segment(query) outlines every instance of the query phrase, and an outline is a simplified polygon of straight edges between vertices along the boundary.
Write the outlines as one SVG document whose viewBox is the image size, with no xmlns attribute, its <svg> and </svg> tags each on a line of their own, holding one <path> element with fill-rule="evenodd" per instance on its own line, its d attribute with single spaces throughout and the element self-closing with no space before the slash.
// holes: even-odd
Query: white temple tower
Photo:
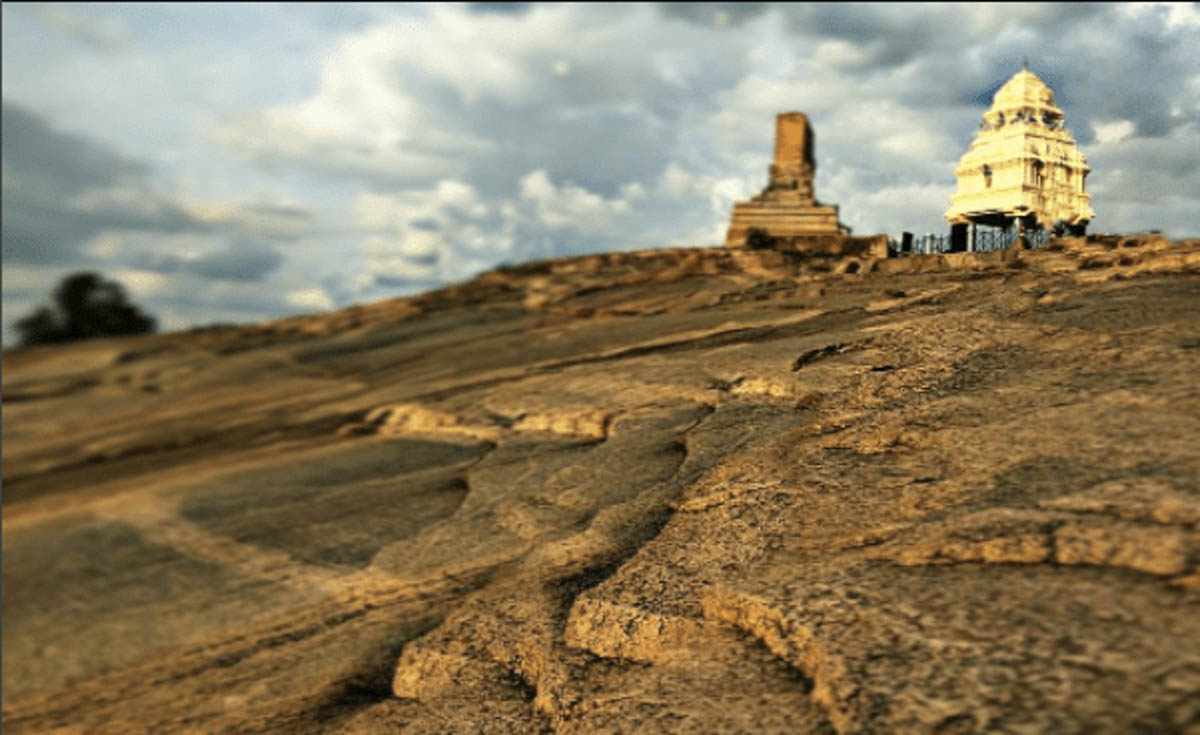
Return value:
<svg viewBox="0 0 1200 735">
<path fill-rule="evenodd" d="M 1064 113 L 1055 105 L 1053 93 L 1045 83 L 1024 67 L 999 89 L 983 118 L 978 135 L 960 161 L 955 171 L 957 190 L 945 215 L 952 226 L 952 239 L 967 245 L 967 227 L 980 224 L 989 226 L 1050 229 L 1058 225 L 1081 235 L 1094 215 L 1084 184 L 1090 167 L 1064 123 Z"/>
</svg>

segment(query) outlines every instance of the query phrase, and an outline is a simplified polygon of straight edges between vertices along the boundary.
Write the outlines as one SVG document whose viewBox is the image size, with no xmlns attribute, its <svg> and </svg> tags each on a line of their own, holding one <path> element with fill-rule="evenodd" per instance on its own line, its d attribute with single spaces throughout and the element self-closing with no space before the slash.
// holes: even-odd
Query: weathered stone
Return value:
<svg viewBox="0 0 1200 735">
<path fill-rule="evenodd" d="M 3 352 L 3 711 L 5 732 L 572 733 L 603 732 L 922 733 L 975 732 L 1189 732 L 1200 719 L 1200 243 L 1123 237 L 1067 239 L 1023 254 L 1019 270 L 993 252 L 874 261 L 852 278 L 819 270 L 819 258 L 725 248 L 615 253 L 514 266 L 420 296 L 257 325 Z"/>
<path fill-rule="evenodd" d="M 806 116 L 802 113 L 794 112 L 778 114 L 776 121 L 776 136 L 773 162 L 769 170 L 769 190 L 784 192 L 794 192 L 797 200 L 811 203 L 813 199 L 813 178 L 815 167 L 813 154 L 814 136 Z"/>
<path fill-rule="evenodd" d="M 806 116 L 799 112 L 777 114 L 774 159 L 769 168 L 769 179 L 767 188 L 747 202 L 736 202 L 725 242 L 727 247 L 768 248 L 790 250 L 829 249 L 824 241 L 837 241 L 850 230 L 838 222 L 837 206 L 824 206 L 816 201 L 813 189 L 815 166 L 813 152 L 815 141 L 813 132 Z M 886 239 L 882 258 L 886 256 Z"/>
</svg>

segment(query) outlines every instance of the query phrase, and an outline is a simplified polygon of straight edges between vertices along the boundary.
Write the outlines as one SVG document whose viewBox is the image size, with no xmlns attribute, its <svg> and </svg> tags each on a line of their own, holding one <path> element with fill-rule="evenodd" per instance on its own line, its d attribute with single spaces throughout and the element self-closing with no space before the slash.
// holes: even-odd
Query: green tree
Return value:
<svg viewBox="0 0 1200 735">
<path fill-rule="evenodd" d="M 42 306 L 14 324 L 24 345 L 47 344 L 110 336 L 149 334 L 156 330 L 156 320 L 128 302 L 124 289 L 116 282 L 105 280 L 94 272 L 82 272 L 68 275 L 57 285 L 51 306 Z"/>
</svg>

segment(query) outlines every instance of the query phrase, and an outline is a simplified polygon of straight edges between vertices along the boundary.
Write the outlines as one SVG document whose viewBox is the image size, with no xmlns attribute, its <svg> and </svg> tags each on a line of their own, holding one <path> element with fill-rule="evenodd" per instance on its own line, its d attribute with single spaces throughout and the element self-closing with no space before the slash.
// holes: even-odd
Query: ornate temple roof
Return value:
<svg viewBox="0 0 1200 735">
<path fill-rule="evenodd" d="M 1013 115 L 1024 109 L 1031 109 L 1037 114 L 1049 113 L 1053 117 L 1060 120 L 1063 116 L 1062 111 L 1055 105 L 1053 91 L 1038 77 L 1027 69 L 1023 69 L 1005 83 L 995 94 L 992 104 L 983 117 L 994 120 L 998 114 Z"/>
<path fill-rule="evenodd" d="M 979 133 L 956 167 L 957 190 L 945 215 L 951 223 L 973 222 L 1000 226 L 1016 218 L 1031 218 L 1047 229 L 1059 222 L 1072 225 L 1085 223 L 1094 217 L 1084 181 L 1091 168 L 1065 125 L 1064 113 L 1055 104 L 1053 91 L 1033 72 L 1022 68 L 997 91 L 989 108 L 983 114 Z"/>
</svg>

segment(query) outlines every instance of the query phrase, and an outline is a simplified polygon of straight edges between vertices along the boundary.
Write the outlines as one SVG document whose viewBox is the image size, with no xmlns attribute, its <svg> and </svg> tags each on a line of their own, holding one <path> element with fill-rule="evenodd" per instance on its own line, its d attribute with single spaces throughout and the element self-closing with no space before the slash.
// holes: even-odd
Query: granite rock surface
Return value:
<svg viewBox="0 0 1200 735">
<path fill-rule="evenodd" d="M 426 295 L 260 325 L 5 351 L 3 358 L 3 722 L 9 733 L 310 732 L 1200 733 L 1200 241 L 1095 237 L 1056 241 L 1042 250 L 856 262 L 853 271 L 770 251 L 667 250 L 593 256 L 507 268 Z"/>
</svg>

